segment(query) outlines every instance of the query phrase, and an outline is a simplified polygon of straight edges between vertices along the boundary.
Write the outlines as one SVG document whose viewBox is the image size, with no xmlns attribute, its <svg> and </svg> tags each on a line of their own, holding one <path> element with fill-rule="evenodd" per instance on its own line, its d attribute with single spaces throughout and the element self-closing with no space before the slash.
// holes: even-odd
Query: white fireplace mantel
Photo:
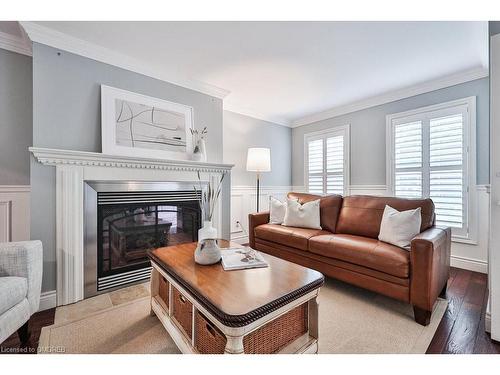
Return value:
<svg viewBox="0 0 500 375">
<path fill-rule="evenodd" d="M 196 181 L 198 172 L 213 174 L 226 174 L 223 184 L 220 203 L 214 219 L 221 230 L 222 235 L 229 235 L 230 189 L 230 173 L 233 165 L 225 164 L 198 162 L 186 160 L 165 160 L 110 155 L 99 153 L 34 147 L 30 147 L 30 151 L 41 164 L 56 167 L 56 260 L 57 280 L 56 284 L 57 300 L 57 305 L 63 305 L 76 302 L 84 298 L 84 181 L 115 181 L 119 180 L 148 181 Z"/>
<path fill-rule="evenodd" d="M 187 160 L 169 160 L 120 156 L 92 152 L 30 147 L 29 150 L 39 162 L 45 165 L 64 165 L 87 166 L 106 167 L 129 168 L 150 169 L 180 171 L 201 171 L 211 173 L 224 173 L 231 170 L 234 165 L 230 164 L 222 164 L 202 162 Z"/>
</svg>

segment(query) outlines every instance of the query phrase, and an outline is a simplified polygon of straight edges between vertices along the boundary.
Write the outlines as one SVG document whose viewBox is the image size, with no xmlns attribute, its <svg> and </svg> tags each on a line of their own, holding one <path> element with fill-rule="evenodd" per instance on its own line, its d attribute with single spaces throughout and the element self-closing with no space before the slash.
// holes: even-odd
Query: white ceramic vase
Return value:
<svg viewBox="0 0 500 375">
<path fill-rule="evenodd" d="M 207 158 L 206 147 L 205 139 L 203 138 L 201 138 L 199 142 L 199 146 L 201 157 L 200 161 L 205 162 L 207 162 Z"/>
<path fill-rule="evenodd" d="M 194 256 L 195 262 L 202 265 L 209 265 L 214 264 L 220 261 L 221 257 L 220 249 L 217 243 L 217 229 L 213 227 L 211 221 L 205 221 L 203 227 L 199 229 L 198 234 L 198 244 Z"/>
<path fill-rule="evenodd" d="M 205 141 L 202 137 L 196 141 L 195 150 L 192 155 L 192 160 L 196 161 L 207 162 L 206 146 Z"/>
</svg>

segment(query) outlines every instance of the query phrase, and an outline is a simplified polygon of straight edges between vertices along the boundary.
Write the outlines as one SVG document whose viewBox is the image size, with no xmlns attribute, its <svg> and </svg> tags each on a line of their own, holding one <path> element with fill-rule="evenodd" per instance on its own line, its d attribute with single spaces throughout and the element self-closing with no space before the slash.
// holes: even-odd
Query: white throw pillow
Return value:
<svg viewBox="0 0 500 375">
<path fill-rule="evenodd" d="M 287 199 L 287 207 L 283 223 L 282 225 L 287 226 L 306 228 L 317 229 L 322 229 L 320 225 L 320 199 L 314 201 L 308 202 L 301 205 L 297 200 Z"/>
<path fill-rule="evenodd" d="M 269 224 L 282 224 L 285 216 L 286 210 L 287 207 L 286 202 L 282 202 L 274 197 L 270 196 L 269 206 L 270 216 Z"/>
<path fill-rule="evenodd" d="M 421 219 L 421 209 L 420 207 L 416 209 L 404 211 L 399 211 L 387 205 L 386 205 L 384 210 L 378 239 L 402 248 L 408 249 L 410 248 L 411 240 L 420 233 Z"/>
</svg>

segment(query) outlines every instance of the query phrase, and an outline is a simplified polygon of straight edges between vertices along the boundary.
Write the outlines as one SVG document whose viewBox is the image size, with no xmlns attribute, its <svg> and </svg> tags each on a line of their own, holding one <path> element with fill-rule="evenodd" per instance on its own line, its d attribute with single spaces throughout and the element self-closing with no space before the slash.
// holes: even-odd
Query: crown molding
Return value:
<svg viewBox="0 0 500 375">
<path fill-rule="evenodd" d="M 477 68 L 418 84 L 398 90 L 393 91 L 369 98 L 341 106 L 335 107 L 328 110 L 300 118 L 292 122 L 292 127 L 298 127 L 338 116 L 380 105 L 411 97 L 429 92 L 471 81 L 482 78 L 487 77 L 489 73 L 488 69 L 483 67 Z"/>
<path fill-rule="evenodd" d="M 266 115 L 256 111 L 246 108 L 239 107 L 239 106 L 224 102 L 223 105 L 225 111 L 233 112 L 239 114 L 249 117 L 268 122 L 287 127 L 292 127 L 292 122 L 284 118 L 280 117 Z"/>
<path fill-rule="evenodd" d="M 32 56 L 31 44 L 27 38 L 17 36 L 2 32 L 0 32 L 0 48 L 28 56 Z"/>
<path fill-rule="evenodd" d="M 34 22 L 20 21 L 21 25 L 24 29 L 31 41 L 46 45 L 98 61 L 167 82 L 189 89 L 222 99 L 230 93 L 228 90 L 203 82 L 176 75 L 150 66 L 147 61 L 142 61 L 112 50 L 35 23 Z"/>
<path fill-rule="evenodd" d="M 216 173 L 225 173 L 231 170 L 233 164 L 228 164 L 210 163 L 186 160 L 169 160 L 133 157 L 110 155 L 101 153 L 56 149 L 34 147 L 30 147 L 29 151 L 33 154 L 37 161 L 44 165 L 54 166 L 59 165 L 106 167 L 141 169 L 153 169 L 166 170 L 196 172 L 196 171 Z"/>
</svg>

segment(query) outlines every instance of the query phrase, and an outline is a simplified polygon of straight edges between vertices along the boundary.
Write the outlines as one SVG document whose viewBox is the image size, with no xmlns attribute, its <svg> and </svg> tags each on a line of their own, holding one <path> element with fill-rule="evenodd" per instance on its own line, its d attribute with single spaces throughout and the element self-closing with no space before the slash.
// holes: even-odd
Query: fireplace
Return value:
<svg viewBox="0 0 500 375">
<path fill-rule="evenodd" d="M 84 238 L 85 254 L 84 294 L 85 298 L 132 284 L 149 280 L 151 268 L 147 255 L 148 250 L 159 247 L 197 241 L 197 234 L 201 224 L 201 212 L 197 200 L 197 194 L 192 183 L 162 182 L 100 181 L 86 181 L 84 194 L 85 206 L 85 234 Z"/>
</svg>

